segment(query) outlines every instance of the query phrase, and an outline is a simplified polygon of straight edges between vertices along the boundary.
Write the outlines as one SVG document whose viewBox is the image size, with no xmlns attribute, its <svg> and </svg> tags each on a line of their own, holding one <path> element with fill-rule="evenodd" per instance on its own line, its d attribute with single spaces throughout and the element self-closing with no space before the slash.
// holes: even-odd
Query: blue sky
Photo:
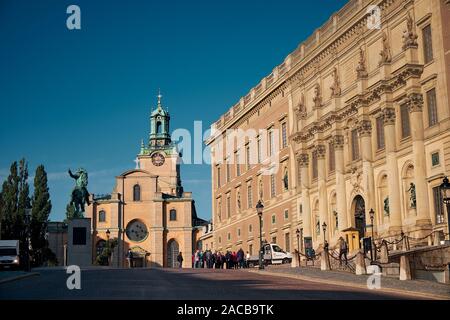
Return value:
<svg viewBox="0 0 450 320">
<path fill-rule="evenodd" d="M 44 164 L 49 176 L 49 184 L 53 206 L 51 220 L 60 220 L 64 218 L 65 209 L 73 183 L 66 173 L 68 168 L 85 167 L 89 173 L 89 191 L 96 194 L 112 192 L 115 176 L 135 166 L 133 161 L 138 153 L 141 139 L 148 137 L 150 108 L 155 105 L 158 88 L 161 88 L 164 103 L 171 112 L 171 129 L 184 128 L 193 131 L 194 121 L 201 120 L 205 130 L 265 76 L 332 14 L 345 4 L 345 0 L 289 1 L 220 0 L 162 1 L 84 1 L 42 0 L 38 1 L 0 0 L 0 183 L 6 178 L 11 162 L 24 156 L 28 161 L 31 176 L 38 164 Z M 185 190 L 193 192 L 199 216 L 208 220 L 211 215 L 211 190 L 210 169 L 208 165 L 182 165 L 182 179 Z M 70 31 L 66 27 L 66 7 L 76 3 L 81 9 L 81 30 Z"/>
</svg>

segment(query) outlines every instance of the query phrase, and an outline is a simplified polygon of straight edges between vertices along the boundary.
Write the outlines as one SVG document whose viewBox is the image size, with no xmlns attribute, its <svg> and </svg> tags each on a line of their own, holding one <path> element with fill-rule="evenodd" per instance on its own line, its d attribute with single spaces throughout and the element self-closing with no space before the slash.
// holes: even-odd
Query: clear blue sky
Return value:
<svg viewBox="0 0 450 320">
<path fill-rule="evenodd" d="M 150 106 L 155 105 L 157 90 L 161 88 L 164 104 L 169 107 L 171 115 L 171 129 L 184 128 L 193 131 L 193 121 L 201 120 L 205 129 L 234 104 L 265 76 L 332 14 L 347 2 L 343 0 L 291 1 L 232 0 L 128 1 L 0 0 L 0 183 L 6 178 L 11 162 L 24 156 L 29 162 L 30 175 L 34 175 L 35 166 L 43 163 L 49 175 L 49 183 L 53 207 L 51 220 L 62 220 L 73 182 L 66 174 L 68 168 L 85 167 L 89 173 L 89 191 L 96 194 L 112 192 L 115 176 L 135 166 L 133 161 L 139 150 L 140 140 L 148 136 Z M 210 169 L 208 165 L 183 165 L 182 178 L 185 190 L 193 192 L 199 216 L 208 220 L 211 215 L 211 190 Z M 70 31 L 66 27 L 66 9 L 71 3 L 81 7 L 81 30 Z"/>
</svg>

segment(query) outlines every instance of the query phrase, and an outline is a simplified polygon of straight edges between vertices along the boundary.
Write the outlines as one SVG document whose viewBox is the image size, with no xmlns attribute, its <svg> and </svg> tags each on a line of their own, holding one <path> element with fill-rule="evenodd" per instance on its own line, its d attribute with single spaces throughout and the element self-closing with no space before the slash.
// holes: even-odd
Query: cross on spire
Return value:
<svg viewBox="0 0 450 320">
<path fill-rule="evenodd" d="M 140 169 L 140 161 L 138 157 L 135 157 L 137 158 L 133 161 L 137 164 L 136 165 L 135 169 Z"/>
<path fill-rule="evenodd" d="M 161 99 L 162 97 L 161 92 L 159 87 L 158 96 L 157 94 L 158 102 L 157 104 L 159 109 L 161 106 Z"/>
</svg>

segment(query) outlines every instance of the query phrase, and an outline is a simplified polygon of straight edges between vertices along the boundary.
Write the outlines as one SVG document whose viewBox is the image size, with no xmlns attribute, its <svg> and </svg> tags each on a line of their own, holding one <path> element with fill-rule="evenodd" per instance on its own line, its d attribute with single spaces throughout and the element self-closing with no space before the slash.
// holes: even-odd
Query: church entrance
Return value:
<svg viewBox="0 0 450 320">
<path fill-rule="evenodd" d="M 172 268 L 177 268 L 178 266 L 177 257 L 179 253 L 179 246 L 176 240 L 173 239 L 169 241 L 167 247 L 167 267 Z"/>
<path fill-rule="evenodd" d="M 358 231 L 360 240 L 364 237 L 366 227 L 365 202 L 362 196 L 358 195 L 354 198 L 352 207 L 354 208 L 355 226 L 355 227 Z"/>
</svg>

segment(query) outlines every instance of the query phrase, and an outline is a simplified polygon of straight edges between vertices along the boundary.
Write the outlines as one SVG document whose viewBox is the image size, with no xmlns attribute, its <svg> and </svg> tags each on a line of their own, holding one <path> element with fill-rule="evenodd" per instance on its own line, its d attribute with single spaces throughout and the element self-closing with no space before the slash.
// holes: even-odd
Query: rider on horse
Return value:
<svg viewBox="0 0 450 320">
<path fill-rule="evenodd" d="M 82 168 L 79 168 L 74 175 L 69 168 L 68 173 L 76 181 L 76 185 L 72 191 L 70 205 L 75 205 L 76 212 L 84 212 L 85 210 L 84 204 L 90 205 L 89 198 L 89 193 L 87 189 L 88 181 L 88 175 L 86 170 Z"/>
</svg>

